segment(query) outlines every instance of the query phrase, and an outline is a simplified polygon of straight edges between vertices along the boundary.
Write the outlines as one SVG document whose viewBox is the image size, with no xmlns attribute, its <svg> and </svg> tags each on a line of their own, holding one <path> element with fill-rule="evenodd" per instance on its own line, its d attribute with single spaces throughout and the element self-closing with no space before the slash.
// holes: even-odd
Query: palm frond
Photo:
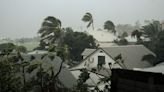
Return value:
<svg viewBox="0 0 164 92">
<path fill-rule="evenodd" d="M 91 21 L 92 19 L 92 15 L 89 13 L 87 13 L 83 16 L 82 21 L 87 22 Z"/>
</svg>

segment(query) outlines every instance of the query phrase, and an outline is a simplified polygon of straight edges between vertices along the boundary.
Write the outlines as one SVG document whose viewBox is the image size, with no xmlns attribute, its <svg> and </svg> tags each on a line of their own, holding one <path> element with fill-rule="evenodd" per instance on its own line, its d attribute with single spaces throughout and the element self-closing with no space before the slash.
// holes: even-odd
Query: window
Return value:
<svg viewBox="0 0 164 92">
<path fill-rule="evenodd" d="M 98 65 L 97 65 L 99 70 L 100 68 L 101 70 L 102 65 L 106 64 L 105 63 L 105 56 L 98 56 Z"/>
</svg>

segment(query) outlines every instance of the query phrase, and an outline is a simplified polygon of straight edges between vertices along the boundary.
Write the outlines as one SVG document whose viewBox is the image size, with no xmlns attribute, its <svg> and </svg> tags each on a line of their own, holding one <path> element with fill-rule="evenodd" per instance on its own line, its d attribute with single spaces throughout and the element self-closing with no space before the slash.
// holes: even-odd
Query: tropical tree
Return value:
<svg viewBox="0 0 164 92">
<path fill-rule="evenodd" d="M 35 59 L 36 57 L 32 55 L 31 55 L 28 60 L 27 57 L 22 56 L 21 51 L 18 46 L 13 45 L 15 44 L 10 43 L 6 45 L 5 44 L 6 48 L 4 48 L 0 54 L 0 85 L 0 91 L 3 92 L 26 92 L 30 91 L 41 92 L 49 92 L 47 91 L 54 92 L 60 92 L 61 90 L 60 91 L 61 88 L 65 89 L 65 88 L 58 78 L 58 76 L 60 73 L 62 69 L 63 63 L 64 62 L 67 55 L 67 47 L 58 49 L 57 54 L 57 55 L 61 57 L 62 61 L 60 65 L 59 64 L 59 69 L 56 70 L 55 65 L 56 62 L 53 62 L 55 57 L 54 53 L 55 49 L 52 49 L 48 51 L 50 52 L 41 56 L 41 60 Z M 30 76 L 27 80 L 27 75 Z M 67 90 L 66 88 L 65 92 Z"/>
<path fill-rule="evenodd" d="M 129 43 L 125 37 L 129 36 L 128 35 L 128 33 L 127 32 L 123 32 L 121 36 L 118 36 L 118 38 L 114 40 L 114 44 L 115 43 L 118 45 L 128 45 Z"/>
<path fill-rule="evenodd" d="M 28 62 L 24 62 L 23 60 L 24 60 L 21 55 L 22 48 L 19 48 L 19 46 L 17 46 L 11 43 L 8 43 L 4 45 L 6 45 L 6 46 L 2 51 L 0 55 L 0 73 L 1 71 L 0 76 L 1 76 L 0 83 L 4 85 L 0 85 L 0 91 L 5 92 L 10 92 L 10 91 L 14 92 L 18 91 L 16 92 L 24 91 L 22 92 L 27 92 L 26 87 L 26 81 L 25 72 L 25 68 L 28 64 Z"/>
<path fill-rule="evenodd" d="M 131 37 L 136 37 L 137 38 L 137 42 L 140 43 L 142 41 L 141 37 L 143 33 L 142 32 L 138 30 L 134 30 L 131 34 Z"/>
<path fill-rule="evenodd" d="M 164 53 L 163 53 L 164 51 L 162 46 L 164 46 L 163 43 L 164 45 L 164 40 L 163 42 L 164 36 L 163 37 L 164 31 L 162 30 L 161 23 L 158 21 L 153 20 L 153 21 L 148 23 L 147 25 L 143 26 L 142 27 L 140 30 L 141 31 L 136 30 L 132 32 L 132 37 L 136 37 L 137 38 L 137 42 L 138 44 L 142 44 L 149 48 L 152 51 L 156 54 L 156 59 L 152 59 L 155 61 L 153 63 L 151 60 L 147 60 L 154 64 L 159 63 L 157 62 L 162 62 L 164 59 L 163 57 Z M 143 37 L 147 39 L 149 40 L 145 41 L 140 37 Z M 149 57 L 151 56 L 149 55 L 148 55 Z M 144 59 L 145 61 L 145 58 Z"/>
<path fill-rule="evenodd" d="M 122 37 L 124 38 L 128 36 L 128 33 L 127 32 L 123 32 L 121 36 Z"/>
<path fill-rule="evenodd" d="M 145 38 L 149 38 L 150 42 L 148 47 L 153 51 L 155 51 L 156 47 L 156 45 L 157 45 L 159 41 L 159 36 L 161 32 L 162 34 L 162 29 L 159 21 L 153 21 L 153 22 L 149 24 L 142 27 L 143 33 L 143 35 Z"/>
<path fill-rule="evenodd" d="M 53 44 L 56 42 L 58 42 L 58 44 L 61 40 L 61 38 L 62 30 L 63 30 L 61 26 L 62 26 L 61 21 L 58 19 L 52 16 L 47 16 L 49 17 L 45 18 L 39 31 L 38 32 L 41 36 L 41 41 L 46 42 L 48 45 Z"/>
<path fill-rule="evenodd" d="M 55 57 L 52 53 L 47 53 L 49 54 L 42 55 L 41 60 L 37 61 L 39 60 L 36 60 L 30 63 L 30 65 L 27 70 L 27 72 L 34 75 L 35 73 L 34 79 L 32 79 L 33 87 L 32 87 L 33 89 L 38 86 L 39 86 L 38 90 L 40 90 L 42 92 L 49 92 L 47 91 L 53 92 L 57 91 L 59 88 L 63 86 L 59 79 L 58 80 L 58 76 L 60 72 L 58 70 L 56 74 L 55 62 L 53 62 L 53 61 Z M 36 57 L 34 56 L 33 56 L 34 58 Z M 49 57 L 50 61 L 48 59 Z M 46 59 L 47 61 L 44 60 Z M 60 70 L 61 72 L 61 67 Z M 36 76 L 36 80 L 35 78 Z"/>
<path fill-rule="evenodd" d="M 110 31 L 115 34 L 116 33 L 115 26 L 113 22 L 109 20 L 107 20 L 104 24 L 104 29 L 108 30 L 109 31 Z"/>
<path fill-rule="evenodd" d="M 83 52 L 85 48 L 95 48 L 97 47 L 95 43 L 95 39 L 91 36 L 89 34 L 89 36 L 86 34 L 82 32 L 74 32 L 71 30 L 67 30 L 65 33 L 65 35 L 63 41 L 63 46 L 66 45 L 68 46 L 68 52 L 70 53 L 69 56 L 71 60 L 76 61 L 80 61 L 82 59 L 81 56 L 82 50 Z"/>
<path fill-rule="evenodd" d="M 91 13 L 88 12 L 83 16 L 82 21 L 87 22 L 88 22 L 87 28 L 91 26 L 92 24 L 92 29 L 94 30 L 93 18 Z"/>
</svg>

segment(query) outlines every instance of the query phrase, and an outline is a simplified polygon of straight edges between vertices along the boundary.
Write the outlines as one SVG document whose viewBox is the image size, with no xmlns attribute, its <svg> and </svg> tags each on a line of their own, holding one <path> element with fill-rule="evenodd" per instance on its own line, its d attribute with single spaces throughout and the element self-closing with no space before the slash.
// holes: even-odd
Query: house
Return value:
<svg viewBox="0 0 164 92">
<path fill-rule="evenodd" d="M 83 68 L 85 68 L 89 70 L 96 69 L 98 73 L 102 74 L 106 76 L 110 76 L 111 74 L 110 68 L 120 68 L 133 70 L 131 69 L 136 68 L 142 68 L 151 67 L 152 65 L 152 64 L 146 61 L 142 61 L 142 57 L 149 54 L 156 55 L 145 47 L 146 46 L 140 45 L 127 45 L 125 46 L 113 46 L 101 48 L 95 49 L 85 49 L 82 54 L 83 58 L 82 62 L 79 64 L 71 68 L 70 70 L 75 77 L 76 78 L 78 79 L 78 75 L 79 76 L 81 72 L 76 70 Z M 98 76 L 94 74 L 91 73 L 90 75 L 91 79 L 88 79 L 86 83 L 89 84 L 93 85 L 99 82 L 100 77 L 104 77 L 102 76 Z M 99 70 L 99 64 L 102 63 L 103 62 L 102 67 L 103 68 Z M 94 82 L 94 83 L 92 82 L 93 80 Z M 118 60 L 115 59 L 117 58 Z"/>
<path fill-rule="evenodd" d="M 112 33 L 106 30 L 103 30 L 100 29 L 96 30 L 90 30 L 85 32 L 89 35 L 91 35 L 95 38 L 96 42 L 96 43 L 98 46 L 103 48 L 104 47 L 117 46 L 116 42 L 115 44 L 114 41 L 115 40 L 120 40 L 120 38 L 118 38 L 119 34 L 117 32 L 115 35 Z M 126 37 L 125 38 L 128 42 L 129 45 L 133 45 L 136 44 L 137 40 L 137 38 L 135 37 L 131 37 L 131 35 L 129 35 Z M 143 37 L 140 37 L 145 41 L 147 41 L 147 39 Z"/>
<path fill-rule="evenodd" d="M 116 45 L 113 41 L 118 37 L 112 33 L 108 32 L 109 31 L 99 30 L 90 30 L 86 32 L 88 35 L 92 35 L 95 39 L 96 40 L 96 44 L 100 45 L 98 46 L 101 47 L 107 47 L 111 46 Z"/>
<path fill-rule="evenodd" d="M 144 61 L 142 61 L 142 57 L 145 55 L 146 55 L 150 54 L 155 55 L 155 54 L 144 46 L 142 45 L 127 45 L 123 46 L 114 46 L 101 48 L 95 49 L 85 49 L 82 53 L 83 59 L 81 63 L 74 67 L 72 68 L 90 68 L 97 67 L 97 65 L 99 61 L 99 60 L 103 59 L 105 62 L 104 67 L 109 68 L 108 63 L 112 63 L 112 67 L 116 66 L 113 64 L 116 62 L 114 58 L 120 54 L 121 54 L 122 58 L 124 61 L 125 66 L 122 66 L 121 61 L 119 65 L 120 67 L 121 65 L 121 68 L 133 69 L 134 68 L 142 68 L 149 67 L 153 66 L 148 62 Z"/>
</svg>

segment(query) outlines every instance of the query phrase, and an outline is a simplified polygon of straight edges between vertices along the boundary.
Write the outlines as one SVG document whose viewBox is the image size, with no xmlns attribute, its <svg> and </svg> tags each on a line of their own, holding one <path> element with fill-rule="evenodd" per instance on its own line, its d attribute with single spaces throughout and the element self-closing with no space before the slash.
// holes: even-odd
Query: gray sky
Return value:
<svg viewBox="0 0 164 92">
<path fill-rule="evenodd" d="M 102 28 L 104 23 L 106 20 L 110 20 L 114 22 L 114 24 L 134 24 L 138 19 L 141 23 L 145 20 L 149 20 L 153 19 L 160 20 L 164 20 L 164 0 L 0 0 L 0 38 L 8 37 L 13 38 L 28 37 L 32 37 L 37 35 L 37 32 L 40 27 L 42 22 L 45 17 L 49 16 L 53 16 L 60 19 L 62 21 L 63 27 L 67 27 L 68 26 L 72 27 L 76 29 L 81 27 L 84 28 L 86 24 L 81 21 L 82 16 L 87 12 L 93 13 L 92 14 L 95 21 L 94 22 L 96 28 Z"/>
</svg>

